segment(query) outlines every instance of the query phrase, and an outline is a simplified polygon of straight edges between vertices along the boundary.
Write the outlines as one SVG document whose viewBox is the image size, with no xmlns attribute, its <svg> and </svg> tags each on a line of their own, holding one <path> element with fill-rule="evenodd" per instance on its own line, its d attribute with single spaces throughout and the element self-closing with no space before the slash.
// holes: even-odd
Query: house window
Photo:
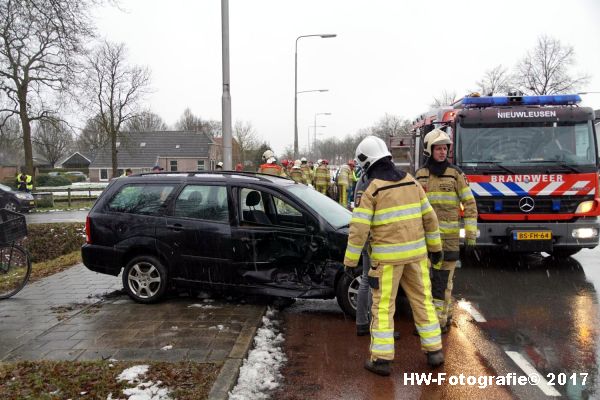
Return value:
<svg viewBox="0 0 600 400">
<path fill-rule="evenodd" d="M 100 169 L 100 179 L 101 181 L 105 181 L 108 180 L 108 169 Z"/>
<path fill-rule="evenodd" d="M 178 161 L 176 160 L 170 160 L 170 171 L 176 172 L 178 169 Z"/>
<path fill-rule="evenodd" d="M 202 171 L 205 170 L 205 161 L 203 160 L 198 160 L 197 163 L 197 169 L 198 171 Z"/>
</svg>

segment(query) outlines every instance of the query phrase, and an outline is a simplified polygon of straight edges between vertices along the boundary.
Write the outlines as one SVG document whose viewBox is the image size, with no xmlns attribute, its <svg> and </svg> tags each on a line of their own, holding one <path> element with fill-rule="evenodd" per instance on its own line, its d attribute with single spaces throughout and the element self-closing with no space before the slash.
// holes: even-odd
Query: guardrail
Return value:
<svg viewBox="0 0 600 400">
<path fill-rule="evenodd" d="M 86 198 L 89 199 L 95 199 L 100 195 L 107 185 L 105 184 L 84 184 L 82 185 L 77 185 L 45 187 L 37 187 L 35 192 L 33 194 L 36 199 L 40 199 L 48 196 L 53 205 L 54 197 L 66 199 L 70 207 L 74 197 L 78 199 Z"/>
</svg>

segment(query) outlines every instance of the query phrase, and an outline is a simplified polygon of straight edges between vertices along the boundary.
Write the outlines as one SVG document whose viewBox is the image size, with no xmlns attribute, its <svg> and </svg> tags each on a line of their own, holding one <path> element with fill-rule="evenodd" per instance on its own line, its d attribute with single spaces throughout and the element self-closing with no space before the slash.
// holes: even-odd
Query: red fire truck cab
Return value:
<svg viewBox="0 0 600 400">
<path fill-rule="evenodd" d="M 590 108 L 576 106 L 581 100 L 578 95 L 465 97 L 451 107 L 431 112 L 432 119 L 422 118 L 414 124 L 414 171 L 423 164 L 422 137 L 436 127 L 443 127 L 453 139 L 451 154 L 453 161 L 466 175 L 476 200 L 479 214 L 477 247 L 500 248 L 515 252 L 531 252 L 542 251 L 561 256 L 569 256 L 584 248 L 595 248 L 598 244 L 600 206 L 599 189 L 599 158 L 597 138 L 594 126 L 594 111 Z"/>
</svg>

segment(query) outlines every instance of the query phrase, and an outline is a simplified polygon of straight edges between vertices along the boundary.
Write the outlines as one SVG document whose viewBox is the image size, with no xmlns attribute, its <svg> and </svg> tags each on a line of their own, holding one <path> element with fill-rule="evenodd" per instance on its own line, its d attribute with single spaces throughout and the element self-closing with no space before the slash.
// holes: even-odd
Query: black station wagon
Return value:
<svg viewBox="0 0 600 400">
<path fill-rule="evenodd" d="M 174 173 L 143 174 L 115 179 L 105 190 L 90 211 L 86 221 L 87 242 L 82 248 L 83 262 L 89 270 L 117 276 L 123 269 L 123 285 L 129 296 L 140 303 L 158 302 L 170 287 L 233 289 L 237 292 L 251 293 L 293 298 L 336 298 L 342 310 L 351 315 L 355 315 L 355 296 L 359 278 L 344 273 L 343 260 L 351 215 L 345 208 L 311 188 L 288 179 L 253 173 L 225 172 Z"/>
</svg>

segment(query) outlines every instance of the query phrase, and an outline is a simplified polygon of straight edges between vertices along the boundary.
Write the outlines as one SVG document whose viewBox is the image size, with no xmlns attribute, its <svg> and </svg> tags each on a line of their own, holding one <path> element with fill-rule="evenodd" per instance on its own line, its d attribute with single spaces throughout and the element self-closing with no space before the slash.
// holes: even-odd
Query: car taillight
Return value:
<svg viewBox="0 0 600 400">
<path fill-rule="evenodd" d="M 91 240 L 90 225 L 90 218 L 88 215 L 86 218 L 85 230 L 86 236 L 86 242 L 87 244 L 91 244 Z"/>
</svg>

